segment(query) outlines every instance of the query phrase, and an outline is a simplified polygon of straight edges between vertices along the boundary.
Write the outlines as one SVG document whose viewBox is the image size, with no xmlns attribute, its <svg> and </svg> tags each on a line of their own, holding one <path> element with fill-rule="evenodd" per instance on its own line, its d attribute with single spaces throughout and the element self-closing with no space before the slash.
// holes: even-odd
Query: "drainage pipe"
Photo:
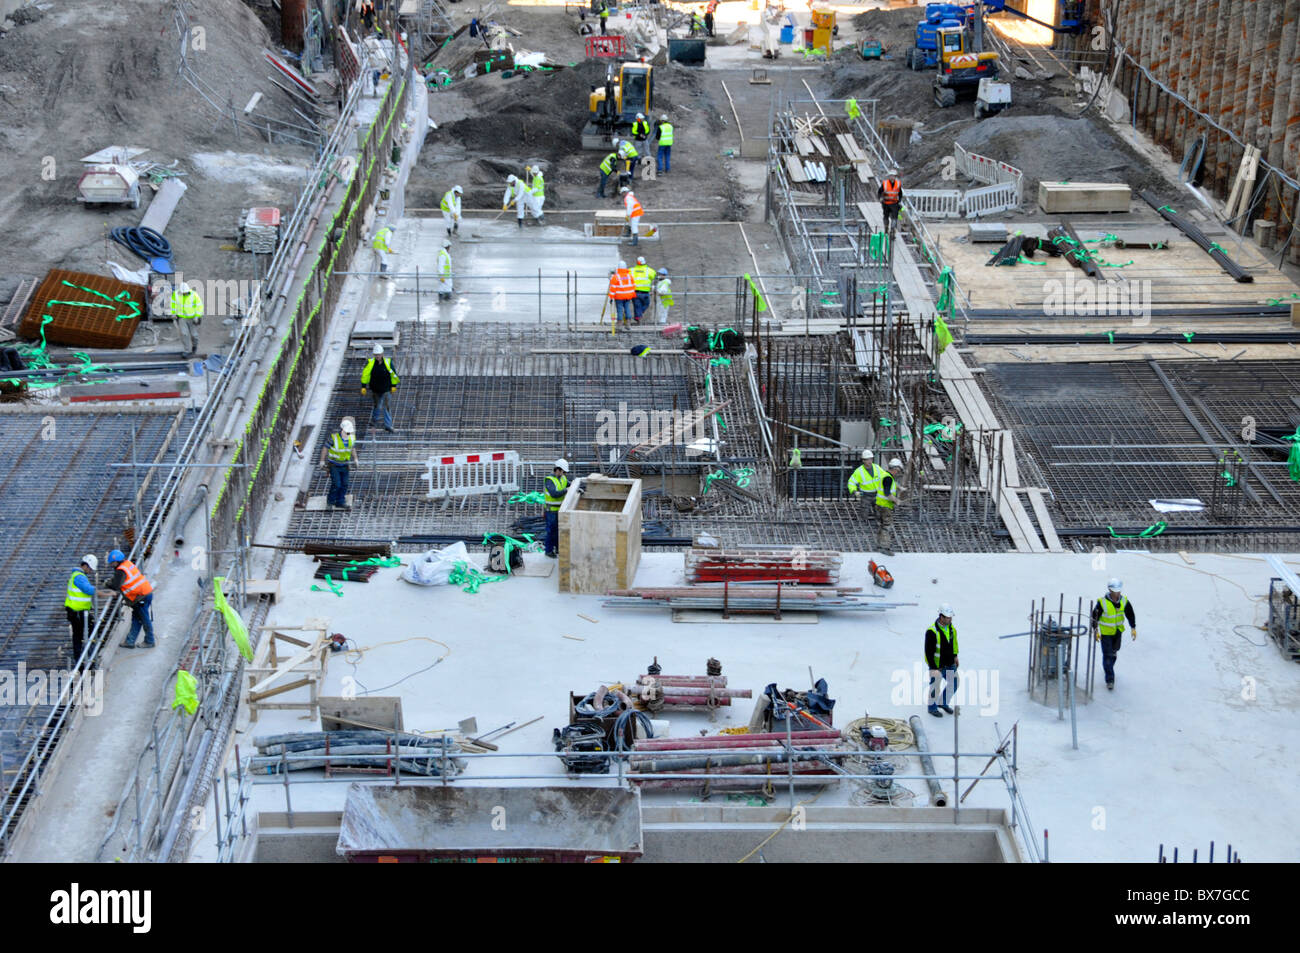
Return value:
<svg viewBox="0 0 1300 953">
<path fill-rule="evenodd" d="M 939 807 L 946 807 L 948 799 L 938 782 L 932 759 L 929 754 L 930 750 L 925 732 L 919 716 L 914 715 L 909 718 L 909 723 L 914 733 L 917 747 L 921 753 L 920 760 L 930 792 L 931 805 Z"/>
</svg>

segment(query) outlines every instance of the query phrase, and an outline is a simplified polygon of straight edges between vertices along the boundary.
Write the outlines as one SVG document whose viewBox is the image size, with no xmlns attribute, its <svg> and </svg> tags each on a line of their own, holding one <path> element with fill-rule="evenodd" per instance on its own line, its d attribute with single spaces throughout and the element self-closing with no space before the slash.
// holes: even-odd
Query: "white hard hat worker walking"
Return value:
<svg viewBox="0 0 1300 953">
<path fill-rule="evenodd" d="M 350 486 L 350 463 L 360 463 L 359 456 L 355 448 L 355 420 L 351 417 L 344 417 L 341 421 L 337 432 L 330 435 L 322 445 L 319 466 L 323 468 L 328 465 L 330 481 L 330 486 L 327 495 L 327 504 L 330 509 L 351 509 L 347 497 Z"/>
<path fill-rule="evenodd" d="M 954 711 L 949 703 L 957 690 L 958 643 L 956 630 L 952 623 L 953 611 L 951 604 L 945 603 L 939 606 L 936 620 L 926 631 L 924 643 L 924 657 L 930 677 L 930 685 L 928 699 L 928 711 L 932 716 L 941 717 L 943 712 L 953 715 Z"/>
<path fill-rule="evenodd" d="M 890 459 L 889 469 L 882 468 L 874 462 L 874 452 L 865 448 L 861 453 L 861 464 L 850 477 L 847 488 L 850 496 L 862 498 L 867 511 L 877 524 L 876 549 L 886 555 L 893 556 L 894 552 L 890 547 L 892 530 L 901 488 L 899 482 L 903 469 L 902 461 L 898 458 Z"/>
<path fill-rule="evenodd" d="M 557 558 L 559 541 L 558 526 L 558 514 L 569 488 L 569 462 L 562 457 L 555 461 L 552 474 L 546 477 L 544 481 L 545 519 L 545 542 L 544 547 L 546 555 L 551 558 Z"/>
<path fill-rule="evenodd" d="M 1137 637 L 1135 613 L 1132 604 L 1122 592 L 1122 580 L 1112 577 L 1107 584 L 1107 592 L 1093 605 L 1090 618 L 1092 635 L 1101 643 L 1103 658 L 1103 669 L 1108 690 L 1114 690 L 1115 680 L 1115 663 L 1121 646 L 1125 623 L 1129 624 L 1134 642 Z"/>
</svg>

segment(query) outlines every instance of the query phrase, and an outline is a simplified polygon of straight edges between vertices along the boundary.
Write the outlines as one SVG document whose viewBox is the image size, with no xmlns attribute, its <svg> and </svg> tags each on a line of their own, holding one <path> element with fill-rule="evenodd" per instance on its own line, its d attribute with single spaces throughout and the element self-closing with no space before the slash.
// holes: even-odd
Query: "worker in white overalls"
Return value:
<svg viewBox="0 0 1300 953">
<path fill-rule="evenodd" d="M 452 297 L 452 262 L 450 252 L 451 243 L 450 239 L 444 239 L 437 257 L 437 272 L 439 279 L 438 291 L 440 300 L 449 301 Z"/>
<path fill-rule="evenodd" d="M 531 196 L 524 182 L 514 175 L 509 175 L 507 181 L 506 189 L 503 199 L 502 211 L 507 210 L 513 203 L 516 208 L 517 224 L 519 228 L 523 227 L 525 214 L 531 203 Z"/>
<path fill-rule="evenodd" d="M 463 190 L 460 185 L 455 185 L 442 196 L 440 207 L 448 236 L 458 232 L 461 219 L 462 198 Z"/>
<path fill-rule="evenodd" d="M 379 261 L 379 272 L 384 273 L 388 272 L 390 260 L 389 256 L 394 253 L 390 243 L 393 233 L 392 228 L 385 225 L 376 232 L 372 242 L 372 247 L 376 250 Z"/>
<path fill-rule="evenodd" d="M 531 177 L 529 184 L 530 202 L 529 209 L 534 218 L 541 225 L 545 224 L 543 210 L 545 202 L 545 186 L 543 174 L 540 166 L 528 166 L 525 175 Z"/>
</svg>

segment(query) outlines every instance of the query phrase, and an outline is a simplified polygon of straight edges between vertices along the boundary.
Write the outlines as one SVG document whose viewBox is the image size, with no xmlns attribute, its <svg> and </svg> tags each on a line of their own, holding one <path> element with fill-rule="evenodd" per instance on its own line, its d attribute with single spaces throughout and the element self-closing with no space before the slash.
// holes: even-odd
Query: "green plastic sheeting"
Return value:
<svg viewBox="0 0 1300 953">
<path fill-rule="evenodd" d="M 253 651 L 248 640 L 246 627 L 238 613 L 227 602 L 222 587 L 225 577 L 215 577 L 213 581 L 215 607 L 222 615 L 226 623 L 230 635 L 237 645 L 242 656 L 250 663 L 253 659 Z"/>
<path fill-rule="evenodd" d="M 172 710 L 182 706 L 187 714 L 193 716 L 197 710 L 199 705 L 197 694 L 197 682 L 193 675 L 186 670 L 182 669 L 177 672 Z"/>
</svg>

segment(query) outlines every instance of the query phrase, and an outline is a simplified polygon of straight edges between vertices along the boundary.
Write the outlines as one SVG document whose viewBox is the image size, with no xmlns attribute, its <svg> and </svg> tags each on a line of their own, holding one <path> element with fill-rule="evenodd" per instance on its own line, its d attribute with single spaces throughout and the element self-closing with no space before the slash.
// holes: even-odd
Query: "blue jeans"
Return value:
<svg viewBox="0 0 1300 953">
<path fill-rule="evenodd" d="M 633 314 L 633 299 L 615 299 L 616 313 L 618 321 L 628 322 L 632 320 Z"/>
<path fill-rule="evenodd" d="M 1114 667 L 1117 655 L 1122 645 L 1123 631 L 1114 635 L 1101 635 L 1102 657 L 1104 676 L 1107 683 L 1113 682 L 1115 678 Z"/>
<path fill-rule="evenodd" d="M 386 391 L 379 394 L 371 393 L 374 405 L 371 418 L 371 424 L 381 424 L 386 428 L 392 429 L 392 417 L 389 408 L 389 399 L 392 391 Z"/>
<path fill-rule="evenodd" d="M 151 609 L 153 594 L 149 594 L 131 604 L 132 622 L 126 640 L 127 645 L 134 646 L 140 631 L 142 627 L 145 634 L 144 645 L 149 646 L 155 645 L 155 637 Z"/>
<path fill-rule="evenodd" d="M 662 172 L 670 172 L 671 145 L 659 145 L 657 153 L 657 171 Z"/>
<path fill-rule="evenodd" d="M 330 490 L 327 495 L 327 501 L 328 505 L 346 506 L 346 498 L 350 485 L 350 474 L 348 464 L 329 461 Z"/>
<path fill-rule="evenodd" d="M 602 198 L 606 197 L 605 192 L 606 182 L 610 175 L 601 170 L 600 175 L 600 183 L 596 195 Z"/>
<path fill-rule="evenodd" d="M 932 712 L 938 710 L 942 706 L 951 706 L 951 700 L 957 689 L 958 680 L 956 667 L 945 667 L 937 670 L 931 668 L 928 708 Z"/>
<path fill-rule="evenodd" d="M 634 301 L 634 315 L 636 320 L 639 321 L 649 305 L 649 291 L 637 291 Z"/>
<path fill-rule="evenodd" d="M 547 554 L 558 552 L 558 511 L 548 509 L 545 514 L 545 532 L 544 549 Z"/>
</svg>

